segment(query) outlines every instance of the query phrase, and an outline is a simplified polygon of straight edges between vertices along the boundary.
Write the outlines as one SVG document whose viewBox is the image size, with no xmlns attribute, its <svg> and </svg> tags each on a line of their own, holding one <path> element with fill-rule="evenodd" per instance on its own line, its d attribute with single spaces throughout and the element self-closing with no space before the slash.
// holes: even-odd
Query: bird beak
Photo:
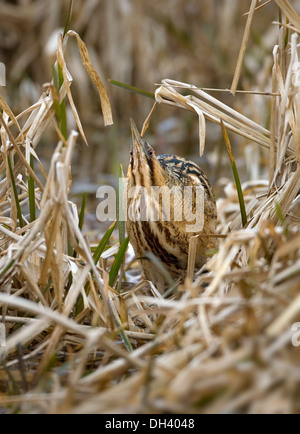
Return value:
<svg viewBox="0 0 300 434">
<path fill-rule="evenodd" d="M 139 132 L 135 123 L 131 117 L 130 121 L 131 123 L 131 127 L 133 146 L 133 151 L 135 155 L 139 150 L 140 154 L 141 152 L 146 153 L 146 150 L 141 136 Z"/>
<path fill-rule="evenodd" d="M 140 145 L 141 143 L 141 136 L 139 132 L 135 123 L 132 118 L 130 120 L 131 124 L 131 128 L 133 143 L 138 142 Z"/>
</svg>

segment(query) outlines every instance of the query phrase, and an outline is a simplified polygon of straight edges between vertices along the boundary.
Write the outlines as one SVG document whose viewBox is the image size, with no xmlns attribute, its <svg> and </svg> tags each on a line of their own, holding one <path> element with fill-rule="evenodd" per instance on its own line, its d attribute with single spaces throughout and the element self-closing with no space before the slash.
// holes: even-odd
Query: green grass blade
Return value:
<svg viewBox="0 0 300 434">
<path fill-rule="evenodd" d="M 236 165 L 231 146 L 228 134 L 224 124 L 222 120 L 221 119 L 221 124 L 223 135 L 226 145 L 231 165 L 236 185 L 238 196 L 238 197 L 240 208 L 242 223 L 243 227 L 245 227 L 247 223 L 247 216 L 245 206 L 244 198 L 241 185 L 240 179 Z"/>
<path fill-rule="evenodd" d="M 60 117 L 60 106 L 58 100 L 59 82 L 58 75 L 56 67 L 56 65 L 52 65 L 52 77 L 54 89 L 55 89 L 57 93 L 58 94 L 54 95 L 54 105 L 56 117 L 58 120 Z"/>
<path fill-rule="evenodd" d="M 96 266 L 104 250 L 107 245 L 112 234 L 116 227 L 117 222 L 114 222 L 106 232 L 102 238 L 99 244 L 93 254 L 93 259 Z M 82 311 L 84 306 L 83 302 L 83 298 L 81 294 L 80 294 L 76 303 L 75 316 L 75 317 Z M 87 282 L 84 289 L 87 295 L 89 291 L 89 283 Z"/>
<path fill-rule="evenodd" d="M 120 165 L 119 172 L 119 186 L 117 202 L 117 209 L 118 221 L 119 237 L 119 241 L 121 245 L 124 241 L 125 239 L 125 221 L 121 218 L 119 217 L 123 215 L 122 211 L 123 201 L 122 203 L 124 189 L 125 187 L 123 182 L 124 176 L 122 165 Z"/>
<path fill-rule="evenodd" d="M 15 264 L 15 260 L 11 260 L 8 264 L 8 265 L 4 267 L 4 269 L 0 271 L 0 278 L 2 278 L 9 269 Z"/>
<path fill-rule="evenodd" d="M 79 223 L 78 225 L 80 230 L 82 230 L 83 226 L 84 218 L 85 214 L 86 204 L 87 194 L 85 193 L 84 192 L 82 200 L 81 209 L 79 217 Z"/>
<path fill-rule="evenodd" d="M 238 172 L 235 161 L 232 165 L 232 168 L 234 176 L 237 189 L 238 196 L 241 214 L 243 228 L 244 227 L 247 225 L 247 217 L 244 200 L 243 194 L 242 190 L 239 176 Z"/>
<path fill-rule="evenodd" d="M 29 201 L 30 217 L 30 221 L 32 222 L 36 220 L 36 215 L 35 196 L 35 190 L 34 181 L 32 177 L 30 175 L 28 178 L 28 187 Z M 30 165 L 33 170 L 34 168 L 34 160 L 33 155 L 30 155 Z"/>
<path fill-rule="evenodd" d="M 119 236 L 119 241 L 120 245 L 124 242 L 125 238 L 125 233 L 126 229 L 125 220 L 123 217 L 123 198 L 124 190 L 125 186 L 123 181 L 124 177 L 124 175 L 122 165 L 120 165 L 119 172 L 119 186 L 117 202 L 117 208 Z M 125 261 L 124 258 L 121 265 L 120 274 L 120 278 L 118 284 L 117 291 L 120 292 L 125 268 Z"/>
<path fill-rule="evenodd" d="M 74 2 L 74 0 L 70 0 L 68 11 L 67 19 L 66 22 L 64 30 L 63 36 L 64 38 L 69 29 L 72 17 L 73 8 Z"/>
<path fill-rule="evenodd" d="M 80 230 L 81 231 L 82 231 L 85 213 L 86 205 L 86 193 L 84 193 L 83 196 L 80 213 L 79 216 L 79 221 L 78 226 Z M 74 249 L 69 241 L 68 242 L 68 252 L 69 256 L 76 258 L 77 254 L 75 249 Z M 69 286 L 71 286 L 72 282 L 72 273 L 70 273 L 69 280 Z"/>
<path fill-rule="evenodd" d="M 15 181 L 11 164 L 10 158 L 8 155 L 7 158 L 10 175 L 15 200 L 19 222 L 21 228 L 24 227 L 24 223 L 20 205 Z"/>
<path fill-rule="evenodd" d="M 45 295 L 50 288 L 52 284 L 52 280 L 50 280 L 46 286 L 42 291 L 42 294 Z"/>
<path fill-rule="evenodd" d="M 110 227 L 102 238 L 93 255 L 93 257 L 95 264 L 97 264 L 100 258 L 100 257 L 104 250 L 114 230 L 116 226 L 117 222 L 114 222 L 112 226 Z"/>
<path fill-rule="evenodd" d="M 282 210 L 280 203 L 277 200 L 275 203 L 275 211 L 282 226 L 284 230 L 284 234 L 287 238 L 289 234 L 289 228 L 288 224 L 287 224 L 283 213 Z"/>
<path fill-rule="evenodd" d="M 279 202 L 277 200 L 275 203 L 275 210 L 281 224 L 284 225 L 285 221 L 284 215 L 283 214 L 282 209 Z"/>
<path fill-rule="evenodd" d="M 125 255 L 129 242 L 129 238 L 127 237 L 124 241 L 120 247 L 119 251 L 116 256 L 110 271 L 109 276 L 109 285 L 112 287 L 114 284 L 118 275 L 118 273 Z"/>
<path fill-rule="evenodd" d="M 67 125 L 66 108 L 66 104 L 65 100 L 63 100 L 60 106 L 61 110 L 60 127 L 63 136 L 67 141 Z M 59 85 L 59 89 L 60 89 L 62 85 L 64 80 L 63 77 L 62 69 L 60 65 L 58 65 L 58 71 Z"/>
<path fill-rule="evenodd" d="M 64 138 L 67 139 L 67 130 L 66 107 L 65 99 L 60 105 L 58 99 L 59 91 L 63 83 L 63 75 L 62 70 L 60 65 L 57 65 L 57 70 L 55 66 L 52 67 L 52 73 L 53 83 L 57 93 L 57 95 L 54 99 L 54 105 L 56 118 L 58 122 L 59 126 L 59 127 Z"/>
<path fill-rule="evenodd" d="M 122 88 L 133 93 L 147 97 L 152 99 L 155 100 L 155 96 L 154 93 L 149 92 L 133 86 L 120 82 L 115 80 L 109 79 L 108 81 L 112 84 L 114 85 Z"/>
<path fill-rule="evenodd" d="M 128 351 L 131 352 L 133 351 L 132 345 L 131 344 L 126 333 L 126 332 L 123 327 L 115 317 L 116 316 L 113 316 L 113 320 L 115 324 L 119 330 L 120 335 L 125 346 Z"/>
</svg>

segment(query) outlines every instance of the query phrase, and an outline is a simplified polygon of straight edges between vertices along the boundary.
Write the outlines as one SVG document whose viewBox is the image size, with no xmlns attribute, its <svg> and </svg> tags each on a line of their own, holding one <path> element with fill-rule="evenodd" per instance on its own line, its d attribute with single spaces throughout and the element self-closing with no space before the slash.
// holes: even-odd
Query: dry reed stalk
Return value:
<svg viewBox="0 0 300 434">
<path fill-rule="evenodd" d="M 250 9 L 248 15 L 244 33 L 242 41 L 241 47 L 238 58 L 236 68 L 233 79 L 231 87 L 231 92 L 234 96 L 235 95 L 240 77 L 242 68 L 244 63 L 244 59 L 245 53 L 250 35 L 251 29 L 251 25 L 253 20 L 257 2 L 257 0 L 252 0 L 251 2 Z"/>
</svg>

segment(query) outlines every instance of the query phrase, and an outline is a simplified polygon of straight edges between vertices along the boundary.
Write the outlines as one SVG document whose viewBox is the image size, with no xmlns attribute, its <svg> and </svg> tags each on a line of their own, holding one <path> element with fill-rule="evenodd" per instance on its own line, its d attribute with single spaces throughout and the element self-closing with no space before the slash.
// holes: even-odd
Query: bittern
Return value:
<svg viewBox="0 0 300 434">
<path fill-rule="evenodd" d="M 192 236 L 198 235 L 198 240 L 196 258 L 196 267 L 201 268 L 207 260 L 206 250 L 215 247 L 215 238 L 210 236 L 216 232 L 216 225 L 217 215 L 215 198 L 210 184 L 204 173 L 196 164 L 175 155 L 164 155 L 156 156 L 154 149 L 141 137 L 134 122 L 131 119 L 132 141 L 131 156 L 127 176 L 127 217 L 126 226 L 130 242 L 141 265 L 145 279 L 153 282 L 160 291 L 165 289 L 169 281 L 158 262 L 159 261 L 164 268 L 173 279 L 183 279 L 186 274 L 190 240 Z M 170 210 L 166 209 L 166 205 L 170 205 Z M 154 261 L 150 259 L 154 257 L 158 259 Z M 196 194 L 199 190 L 203 194 Z M 200 225 L 194 225 L 198 221 Z"/>
</svg>

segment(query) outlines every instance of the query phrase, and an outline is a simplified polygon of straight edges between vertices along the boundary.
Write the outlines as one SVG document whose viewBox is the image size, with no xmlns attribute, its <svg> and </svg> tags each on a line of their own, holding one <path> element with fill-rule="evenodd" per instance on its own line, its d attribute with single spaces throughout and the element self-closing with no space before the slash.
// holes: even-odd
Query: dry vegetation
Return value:
<svg viewBox="0 0 300 434">
<path fill-rule="evenodd" d="M 72 29 L 79 31 L 84 41 L 93 46 L 97 25 L 96 19 L 88 21 L 104 3 L 102 21 L 108 24 L 120 18 L 121 27 L 108 26 L 107 40 L 97 43 L 109 46 L 101 59 L 112 77 L 148 90 L 154 81 L 159 82 L 155 95 L 158 106 L 154 118 L 164 105 L 163 117 L 174 108 L 199 120 L 200 153 L 206 153 L 210 125 L 215 123 L 219 137 L 228 130 L 239 170 L 248 167 L 249 179 L 242 184 L 247 220 L 243 227 L 239 201 L 235 184 L 223 178 L 218 180 L 216 190 L 225 190 L 218 200 L 220 241 L 218 251 L 208 260 L 206 273 L 199 272 L 167 296 L 161 296 L 149 281 L 132 285 L 112 277 L 119 243 L 102 239 L 99 259 L 82 227 L 83 212 L 70 200 L 72 158 L 76 152 L 78 136 L 82 139 L 99 126 L 99 119 L 91 114 L 98 92 L 87 84 L 90 75 L 97 87 L 101 98 L 104 123 L 111 124 L 110 105 L 99 77 L 89 61 L 83 42 L 77 40 L 86 69 L 81 90 L 72 85 L 69 65 L 81 58 L 73 51 L 76 45 L 65 42 L 75 33 L 68 33 L 55 42 L 56 59 L 49 59 L 39 67 L 36 58 L 56 23 L 59 2 L 39 1 L 1 4 L 0 17 L 6 19 L 8 35 L 12 36 L 15 22 L 27 29 L 34 25 L 38 27 L 46 2 L 51 14 L 39 30 L 42 38 L 30 40 L 30 31 L 9 66 L 8 80 L 18 83 L 24 61 L 34 70 L 22 83 L 24 99 L 16 103 L 8 82 L 7 98 L 1 97 L 0 214 L 0 333 L 6 335 L 5 346 L 0 347 L 0 412 L 7 413 L 130 413 L 172 412 L 187 413 L 237 412 L 258 413 L 300 413 L 300 347 L 295 346 L 294 322 L 300 321 L 300 86 L 299 50 L 300 18 L 286 0 L 276 0 L 272 6 L 279 14 L 279 24 L 269 23 L 264 35 L 276 44 L 265 62 L 260 62 L 256 83 L 251 75 L 242 79 L 245 89 L 265 93 L 260 95 L 246 94 L 240 96 L 236 106 L 225 104 L 221 93 L 212 95 L 195 86 L 204 85 L 198 72 L 196 36 L 178 32 L 188 8 L 178 17 L 178 9 L 170 9 L 169 21 L 160 27 L 157 21 L 150 22 L 151 28 L 141 26 L 142 38 L 135 39 L 137 18 L 126 33 L 122 28 L 130 18 L 130 2 L 119 1 L 114 9 L 111 1 L 78 2 L 73 12 Z M 146 99 L 113 87 L 110 100 L 116 112 L 117 123 L 140 111 L 144 121 L 152 106 L 147 100 L 146 109 L 138 110 Z M 162 37 L 160 67 L 164 75 L 152 66 L 156 61 L 152 50 L 143 52 L 143 45 L 134 48 L 135 74 L 129 61 L 115 65 L 109 56 L 115 50 L 121 35 L 125 35 L 122 56 L 129 55 L 133 46 L 150 37 L 154 47 Z M 163 68 L 165 44 L 169 43 L 167 30 L 173 22 L 172 31 L 181 41 L 178 57 Z M 224 21 L 219 31 L 227 36 L 225 29 L 241 10 L 234 1 L 222 3 Z M 244 47 L 254 51 L 255 43 L 247 38 L 265 7 L 243 21 Z M 45 169 L 39 153 L 40 145 L 55 137 L 58 143 Z M 26 98 L 32 98 L 33 82 L 48 82 L 41 97 L 22 107 Z M 231 82 L 222 76 L 222 66 L 210 64 L 206 67 L 219 72 L 212 83 L 227 85 Z M 220 155 L 210 150 L 210 158 L 216 168 L 226 153 L 226 145 L 222 142 L 225 153 Z M 138 265 L 126 255 L 125 276 Z M 239 65 L 252 64 L 241 47 Z M 194 47 L 188 68 L 185 60 L 190 47 Z M 241 72 L 237 65 L 232 92 Z M 140 18 L 145 11 L 138 1 L 136 5 Z M 91 106 L 86 110 L 86 97 L 92 93 Z M 91 49 L 90 54 L 94 64 L 98 58 Z M 241 39 L 233 38 L 233 45 L 241 45 Z M 109 136 L 101 130 L 100 141 Z M 251 1 L 252 11 L 260 2 Z M 250 161 L 238 165 L 246 155 Z M 158 5 L 154 0 L 152 9 L 157 12 Z M 226 163 L 230 174 L 230 160 L 227 156 Z M 209 51 L 209 44 L 206 40 L 202 45 Z M 132 69 L 118 72 L 130 64 Z M 227 44 L 228 57 L 233 55 Z"/>
</svg>

